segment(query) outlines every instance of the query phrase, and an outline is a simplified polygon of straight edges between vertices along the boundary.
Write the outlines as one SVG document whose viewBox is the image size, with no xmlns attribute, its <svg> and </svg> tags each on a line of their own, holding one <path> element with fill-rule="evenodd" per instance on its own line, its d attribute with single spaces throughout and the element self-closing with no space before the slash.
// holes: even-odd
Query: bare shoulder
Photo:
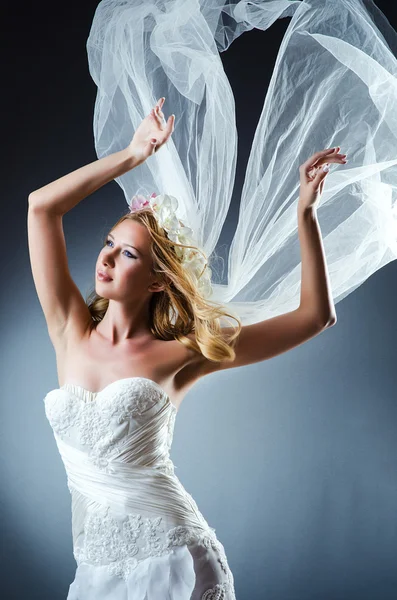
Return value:
<svg viewBox="0 0 397 600">
<path fill-rule="evenodd" d="M 59 381 L 72 380 L 78 381 L 88 389 L 101 389 L 114 380 L 134 376 L 143 376 L 157 382 L 172 398 L 174 403 L 179 406 L 188 391 L 199 378 L 215 370 L 219 364 L 205 358 L 201 352 L 187 346 L 176 339 L 167 341 L 157 339 L 152 341 L 138 342 L 134 341 L 129 345 L 121 348 L 113 347 L 94 331 L 95 327 L 92 322 L 85 327 L 71 320 L 65 328 L 63 336 L 54 337 L 52 341 L 56 353 Z M 194 342 L 195 334 L 191 333 L 187 337 Z"/>
</svg>

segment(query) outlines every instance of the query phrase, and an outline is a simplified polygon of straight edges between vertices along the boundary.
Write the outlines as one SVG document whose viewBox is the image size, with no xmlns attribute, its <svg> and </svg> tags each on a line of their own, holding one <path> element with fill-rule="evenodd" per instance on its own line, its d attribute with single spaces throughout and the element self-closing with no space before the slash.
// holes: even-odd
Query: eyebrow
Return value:
<svg viewBox="0 0 397 600">
<path fill-rule="evenodd" d="M 135 247 L 129 244 L 127 244 L 123 242 L 122 242 L 123 244 L 132 248 L 138 252 L 138 254 L 142 255 L 143 257 L 143 253 Z M 110 233 L 109 232 L 108 237 L 114 238 L 113 239 L 113 240 L 115 239 L 113 235 Z"/>
</svg>

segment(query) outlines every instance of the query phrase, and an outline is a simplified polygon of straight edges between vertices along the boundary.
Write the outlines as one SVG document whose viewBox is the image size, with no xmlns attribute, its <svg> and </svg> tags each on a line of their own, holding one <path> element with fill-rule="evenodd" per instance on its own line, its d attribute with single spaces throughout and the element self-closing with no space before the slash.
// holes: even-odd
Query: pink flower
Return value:
<svg viewBox="0 0 397 600">
<path fill-rule="evenodd" d="M 132 197 L 130 208 L 130 212 L 134 212 L 139 210 L 148 206 L 150 206 L 150 201 L 144 196 L 140 194 L 139 194 Z M 153 192 L 149 198 L 154 198 L 158 195 L 154 193 Z"/>
<path fill-rule="evenodd" d="M 130 212 L 134 212 L 143 208 L 148 205 L 149 205 L 149 201 L 142 195 L 136 195 L 132 197 L 130 208 Z"/>
</svg>

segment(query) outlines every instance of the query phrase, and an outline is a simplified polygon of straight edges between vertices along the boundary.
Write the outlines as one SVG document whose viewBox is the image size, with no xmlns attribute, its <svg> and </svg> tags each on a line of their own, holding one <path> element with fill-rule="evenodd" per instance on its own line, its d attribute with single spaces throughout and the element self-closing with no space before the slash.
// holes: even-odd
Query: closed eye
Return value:
<svg viewBox="0 0 397 600">
<path fill-rule="evenodd" d="M 129 251 L 125 250 L 125 252 L 127 252 L 130 256 L 128 257 L 136 259 L 137 257 L 131 254 Z M 107 239 L 105 243 L 106 246 L 109 243 L 107 242 L 113 243 L 112 240 L 108 239 Z"/>
</svg>

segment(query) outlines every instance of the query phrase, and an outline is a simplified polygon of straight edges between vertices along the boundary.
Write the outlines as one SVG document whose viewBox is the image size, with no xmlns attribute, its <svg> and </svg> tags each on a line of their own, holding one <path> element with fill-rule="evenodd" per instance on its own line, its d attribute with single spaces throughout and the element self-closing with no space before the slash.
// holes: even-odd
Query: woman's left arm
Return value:
<svg viewBox="0 0 397 600">
<path fill-rule="evenodd" d="M 270 359 L 294 348 L 308 341 L 336 323 L 336 315 L 330 286 L 322 240 L 316 212 L 316 207 L 322 192 L 327 171 L 322 170 L 323 165 L 331 162 L 344 164 L 347 160 L 337 153 L 339 148 L 319 152 L 314 155 L 300 167 L 301 185 L 298 206 L 298 234 L 301 248 L 302 268 L 300 305 L 295 310 L 255 323 L 242 326 L 234 347 L 236 357 L 231 361 L 214 362 L 201 355 L 179 372 L 179 377 L 184 385 L 190 385 L 202 376 L 221 370 L 239 367 Z M 228 335 L 234 331 L 234 328 L 222 328 L 222 334 Z"/>
<path fill-rule="evenodd" d="M 304 210 L 298 208 L 298 234 L 300 243 L 301 255 L 301 279 L 300 306 L 301 310 L 306 310 L 308 315 L 311 315 L 325 325 L 336 323 L 336 314 L 333 301 L 325 255 L 317 213 L 315 208 L 308 208 Z"/>
<path fill-rule="evenodd" d="M 319 322 L 325 325 L 336 323 L 336 314 L 333 301 L 326 261 L 319 223 L 317 217 L 317 207 L 322 194 L 326 176 L 329 171 L 328 164 L 332 163 L 347 164 L 346 155 L 339 154 L 340 146 L 316 153 L 300 166 L 300 192 L 298 204 L 298 233 L 301 251 L 301 283 L 300 308 L 308 314 L 318 318 Z M 322 169 L 326 164 L 326 170 Z"/>
</svg>

